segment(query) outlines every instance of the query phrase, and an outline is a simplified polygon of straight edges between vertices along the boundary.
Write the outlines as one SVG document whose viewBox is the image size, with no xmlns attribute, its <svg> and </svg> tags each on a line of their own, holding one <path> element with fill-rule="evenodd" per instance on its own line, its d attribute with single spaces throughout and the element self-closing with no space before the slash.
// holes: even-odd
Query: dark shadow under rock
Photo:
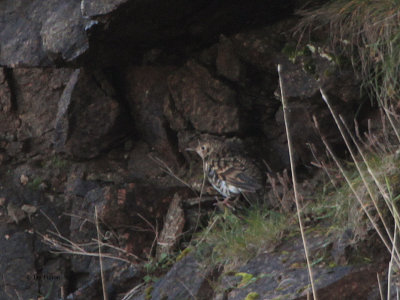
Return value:
<svg viewBox="0 0 400 300">
<path fill-rule="evenodd" d="M 162 67 L 145 67 L 133 67 L 129 68 L 125 75 L 124 82 L 127 90 L 126 95 L 127 100 L 137 133 L 141 138 L 165 160 L 168 161 L 169 166 L 175 168 L 180 165 L 180 157 L 176 145 L 177 142 L 175 134 L 170 128 L 163 111 L 164 101 L 169 97 L 169 93 L 167 81 L 168 76 L 176 69 L 172 66 Z"/>
</svg>

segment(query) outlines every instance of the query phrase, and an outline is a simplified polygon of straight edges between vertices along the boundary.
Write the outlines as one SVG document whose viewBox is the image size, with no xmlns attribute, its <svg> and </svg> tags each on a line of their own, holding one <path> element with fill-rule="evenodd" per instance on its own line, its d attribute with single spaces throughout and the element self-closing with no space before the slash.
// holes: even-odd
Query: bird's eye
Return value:
<svg viewBox="0 0 400 300">
<path fill-rule="evenodd" d="M 201 146 L 201 150 L 205 150 L 205 146 Z"/>
</svg>

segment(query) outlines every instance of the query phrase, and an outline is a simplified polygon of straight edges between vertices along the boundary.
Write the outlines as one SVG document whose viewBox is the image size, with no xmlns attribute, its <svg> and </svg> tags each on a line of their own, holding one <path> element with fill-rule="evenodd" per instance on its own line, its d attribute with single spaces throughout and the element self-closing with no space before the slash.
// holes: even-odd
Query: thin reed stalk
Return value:
<svg viewBox="0 0 400 300">
<path fill-rule="evenodd" d="M 374 181 L 376 186 L 378 187 L 379 191 L 382 196 L 396 223 L 398 227 L 399 226 L 398 221 L 400 220 L 400 216 L 398 211 L 395 206 L 392 205 L 390 197 L 382 182 L 379 180 L 372 169 L 364 152 L 361 148 L 359 144 L 352 133 L 351 132 L 344 119 L 339 115 L 340 119 L 344 126 L 347 132 L 351 138 L 363 160 L 367 168 L 368 173 L 369 173 Z"/>
<path fill-rule="evenodd" d="M 362 209 L 368 218 L 374 229 L 389 252 L 390 254 L 392 250 L 391 246 L 387 240 L 379 227 L 373 217 L 368 210 L 366 205 L 357 192 L 352 184 L 350 176 L 347 173 L 337 157 L 334 153 L 330 145 L 327 141 L 324 135 L 323 136 L 320 132 L 320 136 L 323 143 L 329 154 L 330 155 L 342 174 L 346 182 L 359 203 Z M 319 124 L 315 116 L 313 116 L 314 124 L 319 132 Z M 399 266 L 399 262 L 398 258 L 394 258 L 396 262 Z"/>
<path fill-rule="evenodd" d="M 336 113 L 333 109 L 326 94 L 322 88 L 320 90 L 322 97 L 324 101 L 327 105 L 332 115 L 345 143 L 348 150 L 354 162 L 358 172 L 365 187 L 368 193 L 377 212 L 380 219 L 389 238 L 391 243 L 393 244 L 392 234 L 379 208 L 375 194 L 371 189 L 369 182 L 368 182 L 364 172 L 362 169 L 360 164 L 356 158 L 356 155 L 352 148 L 352 147 L 343 127 Z M 397 256 L 399 256 L 398 254 L 397 252 Z"/>
<path fill-rule="evenodd" d="M 103 259 L 100 242 L 100 232 L 98 219 L 97 206 L 95 206 L 95 222 L 97 234 L 98 245 L 99 261 L 100 267 L 100 271 L 102 286 L 103 298 L 104 300 L 108 300 L 108 296 L 107 294 L 105 281 L 103 265 Z"/>
<path fill-rule="evenodd" d="M 297 187 L 297 180 L 294 161 L 293 150 L 293 146 L 291 136 L 289 129 L 288 119 L 287 112 L 287 102 L 284 91 L 281 73 L 281 65 L 278 65 L 278 71 L 280 88 L 281 92 L 282 106 L 283 110 L 285 127 L 286 131 L 288 147 L 292 177 L 293 187 L 298 220 L 305 254 L 307 265 L 309 277 L 313 294 L 313 300 L 318 300 L 317 296 L 313 274 L 309 257 L 309 253 L 306 238 L 305 236 L 303 222 L 301 216 L 301 212 L 302 210 L 299 201 L 299 195 Z"/>
<path fill-rule="evenodd" d="M 397 226 L 395 223 L 394 238 L 394 242 L 392 247 L 391 258 L 388 269 L 388 282 L 387 295 L 387 299 L 390 299 L 391 291 L 392 277 L 393 261 L 395 256 L 395 252 L 397 239 Z"/>
<path fill-rule="evenodd" d="M 380 277 L 378 272 L 377 274 L 377 278 L 379 291 L 380 297 L 381 300 L 384 300 L 383 291 L 381 282 Z"/>
</svg>

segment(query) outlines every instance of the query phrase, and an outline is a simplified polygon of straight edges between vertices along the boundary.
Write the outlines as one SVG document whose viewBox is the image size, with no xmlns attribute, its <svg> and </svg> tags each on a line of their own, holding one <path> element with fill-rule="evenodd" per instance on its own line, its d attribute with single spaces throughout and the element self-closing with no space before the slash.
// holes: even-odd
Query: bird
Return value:
<svg viewBox="0 0 400 300">
<path fill-rule="evenodd" d="M 233 145 L 217 139 L 207 139 L 205 140 L 198 140 L 198 145 L 194 148 L 187 148 L 186 151 L 195 151 L 201 158 L 203 162 L 203 171 L 213 188 L 219 192 L 225 199 L 221 203 L 233 209 L 231 202 L 235 203 L 241 194 L 251 204 L 257 196 L 258 192 L 262 190 L 262 172 L 254 162 L 243 154 Z"/>
</svg>

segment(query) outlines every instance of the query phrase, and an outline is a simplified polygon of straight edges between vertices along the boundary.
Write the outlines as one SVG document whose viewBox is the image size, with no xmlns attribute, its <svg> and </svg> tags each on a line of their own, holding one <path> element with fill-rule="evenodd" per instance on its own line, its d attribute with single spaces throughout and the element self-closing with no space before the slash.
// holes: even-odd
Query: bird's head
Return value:
<svg viewBox="0 0 400 300">
<path fill-rule="evenodd" d="M 194 151 L 203 159 L 204 159 L 212 153 L 213 149 L 212 145 L 210 142 L 206 141 L 198 141 L 198 145 L 194 148 L 188 148 L 185 150 L 190 151 Z"/>
</svg>

